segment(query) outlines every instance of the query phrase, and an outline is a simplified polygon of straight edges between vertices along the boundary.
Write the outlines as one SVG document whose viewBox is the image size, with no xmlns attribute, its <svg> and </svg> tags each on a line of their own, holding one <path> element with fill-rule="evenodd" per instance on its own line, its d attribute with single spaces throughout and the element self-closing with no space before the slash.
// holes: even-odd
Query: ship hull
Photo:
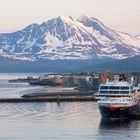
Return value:
<svg viewBox="0 0 140 140">
<path fill-rule="evenodd" d="M 132 118 L 134 114 L 135 110 L 136 112 L 138 108 L 138 105 L 134 105 L 136 106 L 126 107 L 115 107 L 117 108 L 113 107 L 99 106 L 99 108 L 101 115 L 102 118 Z"/>
</svg>

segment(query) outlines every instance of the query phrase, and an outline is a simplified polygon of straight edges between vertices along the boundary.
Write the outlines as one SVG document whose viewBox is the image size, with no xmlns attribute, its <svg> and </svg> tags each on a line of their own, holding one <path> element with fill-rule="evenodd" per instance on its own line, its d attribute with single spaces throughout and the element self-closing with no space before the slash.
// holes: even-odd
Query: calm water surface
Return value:
<svg viewBox="0 0 140 140">
<path fill-rule="evenodd" d="M 59 103 L 48 103 L 42 102 L 44 103 L 0 103 L 0 139 L 5 140 L 9 139 L 10 140 L 44 140 L 48 139 L 57 140 L 99 140 L 129 140 L 131 139 L 136 140 L 140 139 L 140 120 L 124 120 L 109 122 L 110 121 L 101 120 L 100 114 L 96 102 L 71 102 L 73 103 L 67 102 Z M 48 87 L 33 87 L 26 84 L 18 84 L 8 83 L 6 79 L 12 79 L 18 77 L 25 77 L 30 74 L 0 74 L 0 98 L 4 98 L 19 97 L 25 93 L 30 93 L 38 91 L 45 91 L 49 90 Z"/>
</svg>

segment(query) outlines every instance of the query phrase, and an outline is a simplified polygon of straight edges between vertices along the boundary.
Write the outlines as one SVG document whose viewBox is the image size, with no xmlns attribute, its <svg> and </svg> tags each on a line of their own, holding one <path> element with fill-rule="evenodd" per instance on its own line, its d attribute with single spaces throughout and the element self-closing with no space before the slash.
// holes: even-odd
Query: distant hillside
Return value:
<svg viewBox="0 0 140 140">
<path fill-rule="evenodd" d="M 105 63 L 92 65 L 82 69 L 79 71 L 112 71 L 127 72 L 140 72 L 140 55 L 138 56 L 137 56 L 125 59 L 113 61 Z"/>
<path fill-rule="evenodd" d="M 30 61 L 16 60 L 13 59 L 0 57 L 0 72 L 71 72 L 76 71 L 76 70 L 87 66 L 87 64 L 91 65 L 93 64 L 92 60 L 61 60 L 54 60 L 56 61 L 50 60 L 40 60 L 33 62 Z"/>
</svg>

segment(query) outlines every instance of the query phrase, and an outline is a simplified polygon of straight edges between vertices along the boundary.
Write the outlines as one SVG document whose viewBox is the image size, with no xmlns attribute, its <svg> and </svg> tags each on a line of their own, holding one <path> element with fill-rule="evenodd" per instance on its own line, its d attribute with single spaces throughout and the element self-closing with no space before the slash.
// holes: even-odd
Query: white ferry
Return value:
<svg viewBox="0 0 140 140">
<path fill-rule="evenodd" d="M 102 118 L 126 118 L 131 117 L 133 116 L 133 112 L 137 110 L 139 102 L 140 95 L 140 91 L 138 87 L 134 86 L 133 84 L 126 81 L 123 81 L 115 80 L 113 81 L 108 81 L 104 84 L 102 84 L 100 85 L 98 93 L 95 95 L 97 100 L 97 102 L 99 105 L 99 107 Z"/>
</svg>

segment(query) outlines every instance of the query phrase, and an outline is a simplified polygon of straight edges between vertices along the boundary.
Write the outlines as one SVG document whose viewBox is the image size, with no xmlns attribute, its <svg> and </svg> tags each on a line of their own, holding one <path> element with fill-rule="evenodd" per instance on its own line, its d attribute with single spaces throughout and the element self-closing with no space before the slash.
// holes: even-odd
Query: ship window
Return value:
<svg viewBox="0 0 140 140">
<path fill-rule="evenodd" d="M 121 87 L 121 89 L 128 90 L 129 90 L 129 87 L 127 86 L 123 86 L 125 87 Z"/>
<path fill-rule="evenodd" d="M 129 94 L 129 91 L 120 91 L 120 94 Z"/>
<path fill-rule="evenodd" d="M 100 91 L 100 93 L 108 93 L 108 91 Z"/>
<path fill-rule="evenodd" d="M 108 86 L 101 86 L 100 89 L 108 89 Z"/>
<path fill-rule="evenodd" d="M 109 91 L 109 94 L 119 94 L 119 91 Z"/>
<path fill-rule="evenodd" d="M 118 86 L 110 86 L 109 89 L 120 89 L 120 87 Z"/>
</svg>

